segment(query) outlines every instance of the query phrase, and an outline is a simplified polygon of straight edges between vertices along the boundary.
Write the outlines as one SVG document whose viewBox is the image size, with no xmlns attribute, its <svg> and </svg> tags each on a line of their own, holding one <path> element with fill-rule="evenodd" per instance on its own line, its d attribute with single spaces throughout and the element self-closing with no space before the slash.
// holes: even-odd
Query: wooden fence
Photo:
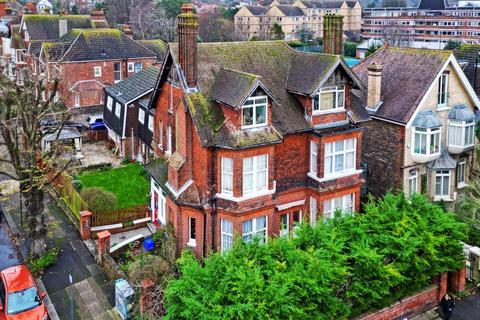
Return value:
<svg viewBox="0 0 480 320">
<path fill-rule="evenodd" d="M 101 212 L 92 214 L 91 226 L 94 227 L 109 225 L 117 224 L 121 223 L 124 224 L 128 222 L 132 222 L 134 220 L 145 218 L 149 217 L 149 209 L 147 205 L 139 205 L 139 206 L 115 210 L 107 212 Z"/>
<path fill-rule="evenodd" d="M 59 195 L 61 200 L 63 200 L 69 209 L 75 216 L 78 219 L 80 219 L 80 212 L 89 208 L 86 203 L 81 197 L 74 187 L 71 177 L 66 173 L 62 173 L 64 174 L 59 174 L 55 177 L 50 177 L 51 184 L 56 191 Z"/>
</svg>

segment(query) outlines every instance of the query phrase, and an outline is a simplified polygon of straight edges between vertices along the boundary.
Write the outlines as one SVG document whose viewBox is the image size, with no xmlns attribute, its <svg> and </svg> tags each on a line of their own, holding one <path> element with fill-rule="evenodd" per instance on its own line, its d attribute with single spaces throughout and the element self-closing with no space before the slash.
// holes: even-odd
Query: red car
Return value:
<svg viewBox="0 0 480 320">
<path fill-rule="evenodd" d="M 40 293 L 35 281 L 27 267 L 23 265 L 8 268 L 0 272 L 0 320 L 49 320 L 47 308 L 43 302 L 46 292 Z"/>
</svg>

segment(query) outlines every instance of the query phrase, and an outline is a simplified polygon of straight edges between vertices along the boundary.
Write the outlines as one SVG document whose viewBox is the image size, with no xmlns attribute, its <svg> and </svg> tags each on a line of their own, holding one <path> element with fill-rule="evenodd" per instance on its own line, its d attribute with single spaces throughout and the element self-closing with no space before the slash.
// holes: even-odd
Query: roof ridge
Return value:
<svg viewBox="0 0 480 320">
<path fill-rule="evenodd" d="M 251 76 L 258 78 L 262 78 L 262 76 L 247 72 L 230 68 L 221 66 L 223 67 L 219 69 L 229 71 L 246 75 Z"/>
<path fill-rule="evenodd" d="M 156 56 L 157 56 L 157 54 L 145 46 L 141 41 L 160 41 L 164 43 L 167 47 L 168 49 L 168 42 L 163 40 L 163 39 L 158 38 L 160 39 L 148 39 L 138 40 L 131 39 L 133 40 L 139 45 Z"/>
</svg>

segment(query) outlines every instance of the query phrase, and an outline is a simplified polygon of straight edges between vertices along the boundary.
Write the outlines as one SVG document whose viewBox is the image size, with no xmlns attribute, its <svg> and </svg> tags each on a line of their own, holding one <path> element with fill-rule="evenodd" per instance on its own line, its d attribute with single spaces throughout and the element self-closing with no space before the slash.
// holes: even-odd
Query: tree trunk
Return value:
<svg viewBox="0 0 480 320">
<path fill-rule="evenodd" d="M 42 189 L 35 187 L 31 187 L 31 189 L 24 191 L 25 203 L 27 211 L 27 222 L 29 237 L 32 242 L 30 248 L 30 255 L 33 256 L 38 257 L 44 254 L 46 250 L 46 243 L 45 238 L 47 234 L 47 229 L 44 220 L 44 192 Z"/>
</svg>

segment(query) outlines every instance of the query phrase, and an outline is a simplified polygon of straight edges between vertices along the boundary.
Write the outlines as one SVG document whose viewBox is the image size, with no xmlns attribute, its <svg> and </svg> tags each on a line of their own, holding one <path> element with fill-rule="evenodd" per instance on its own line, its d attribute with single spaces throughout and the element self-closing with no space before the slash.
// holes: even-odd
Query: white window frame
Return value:
<svg viewBox="0 0 480 320">
<path fill-rule="evenodd" d="M 115 107 L 115 116 L 118 118 L 120 118 L 121 114 L 121 107 L 122 105 L 118 102 L 116 102 Z"/>
<path fill-rule="evenodd" d="M 313 228 L 316 225 L 317 221 L 317 210 L 318 212 L 317 200 L 315 197 L 311 196 L 310 197 L 310 209 L 310 224 Z"/>
<path fill-rule="evenodd" d="M 408 188 L 409 196 L 412 196 L 414 192 L 415 193 L 418 193 L 418 185 L 419 177 L 418 170 L 415 170 L 410 172 L 408 180 Z"/>
<path fill-rule="evenodd" d="M 318 172 L 318 143 L 317 143 L 314 141 L 310 141 L 310 173 L 315 176 L 317 176 Z"/>
<path fill-rule="evenodd" d="M 188 217 L 188 240 L 189 238 L 187 245 L 190 247 L 196 247 L 196 242 L 197 228 L 196 221 L 195 217 Z M 192 227 L 191 229 L 192 223 L 192 219 L 194 223 L 194 234 L 192 238 Z"/>
<path fill-rule="evenodd" d="M 290 229 L 290 215 L 291 214 L 288 213 L 280 215 L 280 227 L 279 236 L 281 237 L 285 237 L 289 235 Z M 281 220 L 285 220 L 283 219 L 286 218 L 286 222 Z"/>
<path fill-rule="evenodd" d="M 247 220 L 243 221 L 242 224 L 242 240 L 248 243 L 252 241 L 254 237 L 258 235 L 261 231 L 265 235 L 264 239 L 264 243 L 268 242 L 267 241 L 268 235 L 268 217 L 266 214 L 265 216 L 257 217 Z M 257 229 L 257 219 L 261 218 L 264 217 L 265 219 L 265 226 L 266 227 Z M 251 221 L 252 226 L 252 230 L 248 232 L 244 233 L 244 225 L 247 221 Z M 251 239 L 247 240 L 244 238 L 249 237 L 250 235 Z"/>
<path fill-rule="evenodd" d="M 447 73 L 443 73 L 440 77 L 439 79 L 437 97 L 437 102 L 438 108 L 446 108 L 448 104 L 448 92 L 449 78 L 449 74 Z M 445 91 L 444 92 L 442 91 L 443 85 L 445 83 L 444 87 Z"/>
<path fill-rule="evenodd" d="M 268 121 L 268 97 L 266 96 L 252 96 L 254 97 L 249 97 L 246 101 L 246 103 L 252 101 L 254 102 L 251 104 L 245 105 L 245 103 L 242 107 L 241 113 L 242 129 L 246 129 L 264 127 L 267 125 Z M 253 124 L 249 125 L 244 125 L 244 111 L 245 109 L 249 109 L 252 108 L 253 110 Z M 261 107 L 262 106 L 266 107 L 265 108 L 265 121 L 262 123 L 256 123 L 257 113 L 257 107 Z M 265 103 L 257 103 L 257 100 L 262 100 L 260 99 L 265 99 Z"/>
<path fill-rule="evenodd" d="M 221 252 L 225 252 L 231 249 L 233 245 L 233 223 L 230 221 L 225 219 L 221 219 Z"/>
<path fill-rule="evenodd" d="M 354 212 L 355 208 L 355 193 L 351 193 L 351 194 L 344 195 L 339 197 L 337 197 L 330 199 L 324 201 L 323 206 L 323 214 L 325 219 L 327 220 L 333 218 L 337 209 L 341 209 L 342 213 L 350 213 Z M 341 206 L 336 206 L 337 201 L 338 202 L 341 201 Z M 348 205 L 348 201 L 349 197 L 351 200 L 351 205 Z"/>
<path fill-rule="evenodd" d="M 324 168 L 324 177 L 333 177 L 344 174 L 348 172 L 354 172 L 356 169 L 356 154 L 357 138 L 351 138 L 349 139 L 341 140 L 328 143 L 325 143 Z M 341 155 L 343 156 L 343 167 L 341 171 L 336 171 L 337 160 L 337 156 Z M 347 154 L 351 154 L 353 151 L 353 167 L 347 167 Z M 343 148 L 340 152 L 335 150 L 337 142 L 343 142 Z M 353 148 L 347 149 L 347 141 L 350 141 L 353 140 Z M 331 158 L 331 172 L 327 165 L 328 159 Z M 331 151 L 327 152 L 328 148 Z"/>
<path fill-rule="evenodd" d="M 435 173 L 435 199 L 450 199 L 450 192 L 451 186 L 450 188 L 451 180 L 451 171 L 449 170 L 437 170 Z M 440 176 L 441 182 L 441 192 L 439 195 L 437 192 L 437 178 L 439 178 Z M 448 193 L 446 194 L 443 193 L 444 188 L 444 184 L 447 179 L 448 183 Z"/>
<path fill-rule="evenodd" d="M 101 77 L 102 75 L 102 70 L 101 66 L 94 66 L 94 77 Z"/>
<path fill-rule="evenodd" d="M 292 227 L 294 235 L 295 236 L 296 231 L 300 226 L 302 222 L 303 213 L 302 210 L 294 210 L 292 213 Z M 299 220 L 297 223 L 294 218 L 294 216 L 295 218 L 295 213 L 298 213 Z"/>
<path fill-rule="evenodd" d="M 107 100 L 107 109 L 110 111 L 112 111 L 113 105 L 113 101 L 112 97 L 108 95 Z"/>
<path fill-rule="evenodd" d="M 243 159 L 242 178 L 242 192 L 244 196 L 249 194 L 256 193 L 268 190 L 269 172 L 269 158 L 268 154 L 263 154 L 265 155 L 260 155 Z M 250 174 L 252 175 L 252 184 L 251 189 L 246 189 L 245 176 Z M 261 188 L 257 187 L 260 181 L 259 176 L 261 172 L 265 172 L 265 186 Z M 265 157 L 266 164 L 266 168 L 259 169 L 258 166 L 260 162 L 259 160 L 261 157 Z M 245 166 L 246 161 L 252 160 L 252 171 L 245 171 L 246 165 Z"/>
<path fill-rule="evenodd" d="M 158 145 L 161 150 L 163 150 L 163 122 L 161 119 L 159 122 L 159 141 Z"/>
<path fill-rule="evenodd" d="M 457 186 L 458 188 L 462 188 L 466 186 L 466 160 L 465 158 L 461 158 L 458 163 L 456 170 Z"/>
<path fill-rule="evenodd" d="M 168 111 L 171 112 L 173 111 L 173 90 L 172 85 L 170 82 L 169 91 L 169 98 Z"/>
<path fill-rule="evenodd" d="M 475 140 L 475 121 L 473 120 L 469 122 L 462 121 L 448 120 L 448 145 L 451 146 L 465 148 L 474 146 Z M 453 134 L 458 132 L 458 129 L 460 129 L 460 135 L 462 142 L 461 146 L 455 143 L 450 140 L 455 140 L 456 136 L 452 138 Z M 471 143 L 467 143 L 467 139 L 469 138 L 467 134 L 468 131 L 470 131 L 470 137 Z M 456 128 L 454 132 L 453 128 Z"/>
<path fill-rule="evenodd" d="M 145 110 L 144 110 L 141 108 L 139 108 L 138 119 L 141 124 L 144 124 L 145 120 Z"/>
<path fill-rule="evenodd" d="M 128 72 L 131 73 L 135 71 L 135 67 L 134 62 L 128 62 L 128 66 L 127 69 L 128 67 Z"/>
<path fill-rule="evenodd" d="M 226 157 L 222 157 L 221 160 L 221 188 L 222 194 L 233 194 L 233 189 L 234 181 L 233 177 L 234 173 L 234 162 L 233 158 Z M 231 171 L 227 170 L 228 164 L 227 166 L 227 162 L 231 162 Z M 231 190 L 230 190 L 225 187 L 229 184 L 231 185 Z M 229 180 L 229 183 L 226 181 Z"/>
<path fill-rule="evenodd" d="M 413 131 L 412 140 L 412 154 L 417 155 L 428 156 L 435 155 L 439 155 L 441 151 L 441 127 L 435 128 L 419 128 L 415 127 Z M 417 133 L 421 137 L 425 135 L 426 136 L 425 143 L 426 143 L 425 147 L 426 153 L 416 152 L 416 147 L 415 140 Z M 432 139 L 436 134 L 438 137 L 438 141 L 437 152 L 431 152 L 430 148 L 432 144 L 431 143 Z M 421 142 L 421 138 L 419 141 Z"/>
<path fill-rule="evenodd" d="M 113 70 L 114 76 L 114 83 L 120 82 L 122 79 L 122 67 L 120 62 L 114 62 L 114 66 Z M 119 66 L 119 70 L 117 71 L 115 70 L 115 66 L 117 65 Z M 119 79 L 115 79 L 115 75 L 117 74 L 119 75 Z"/>
<path fill-rule="evenodd" d="M 148 128 L 153 134 L 154 128 L 154 119 L 152 115 L 149 115 L 148 120 Z"/>
<path fill-rule="evenodd" d="M 168 125 L 167 128 L 167 148 L 166 152 L 167 154 L 171 154 L 172 152 L 172 129 L 170 125 Z"/>
<path fill-rule="evenodd" d="M 313 96 L 312 101 L 312 114 L 314 115 L 330 113 L 334 113 L 341 112 L 345 110 L 345 86 L 334 86 L 322 88 Z M 335 93 L 335 98 L 334 107 L 329 109 L 322 110 L 321 105 L 321 95 Z M 341 95 L 343 98 L 343 104 L 341 107 L 339 104 L 339 98 Z"/>
</svg>

